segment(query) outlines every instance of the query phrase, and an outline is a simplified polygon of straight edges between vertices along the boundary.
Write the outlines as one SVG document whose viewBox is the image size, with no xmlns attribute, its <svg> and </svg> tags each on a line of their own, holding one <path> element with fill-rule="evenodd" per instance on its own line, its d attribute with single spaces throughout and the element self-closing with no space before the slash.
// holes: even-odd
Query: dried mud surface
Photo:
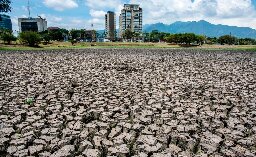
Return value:
<svg viewBox="0 0 256 157">
<path fill-rule="evenodd" d="M 252 157 L 256 155 L 256 53 L 243 51 L 174 50 L 168 49 L 88 49 L 84 50 L 24 51 L 0 51 L 0 156 L 37 156 L 41 157 L 82 156 L 94 157 L 101 156 L 167 157 L 172 156 L 243 156 Z"/>
</svg>

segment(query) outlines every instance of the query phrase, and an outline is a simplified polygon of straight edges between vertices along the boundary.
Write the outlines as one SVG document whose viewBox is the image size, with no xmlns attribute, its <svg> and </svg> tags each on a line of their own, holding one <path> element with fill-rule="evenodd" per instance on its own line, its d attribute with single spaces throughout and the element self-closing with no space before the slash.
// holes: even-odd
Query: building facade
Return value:
<svg viewBox="0 0 256 157">
<path fill-rule="evenodd" d="M 47 23 L 46 19 L 40 18 L 18 18 L 19 31 L 22 32 L 26 31 L 30 31 L 41 32 L 47 30 Z"/>
<path fill-rule="evenodd" d="M 113 41 L 116 39 L 116 16 L 114 12 L 108 11 L 106 15 L 105 13 L 105 29 L 106 39 L 110 39 L 108 40 Z"/>
<path fill-rule="evenodd" d="M 97 35 L 96 37 L 96 31 L 94 30 L 85 30 L 85 34 L 84 35 L 87 42 L 96 42 L 97 38 L 96 39 Z"/>
<path fill-rule="evenodd" d="M 2 14 L 0 14 L 0 28 L 5 29 L 12 30 L 12 24 L 10 16 Z"/>
<path fill-rule="evenodd" d="M 142 8 L 140 8 L 138 4 L 124 4 L 124 8 L 121 11 L 121 13 L 119 17 L 119 37 L 122 38 L 122 36 L 125 31 L 125 30 L 129 29 L 133 32 L 138 33 L 142 33 Z"/>
</svg>

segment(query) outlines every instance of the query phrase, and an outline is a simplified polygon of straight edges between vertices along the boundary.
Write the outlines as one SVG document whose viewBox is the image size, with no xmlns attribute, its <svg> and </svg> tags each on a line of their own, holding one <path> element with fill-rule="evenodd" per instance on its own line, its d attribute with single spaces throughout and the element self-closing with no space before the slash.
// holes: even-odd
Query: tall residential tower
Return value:
<svg viewBox="0 0 256 157">
<path fill-rule="evenodd" d="M 105 28 L 106 38 L 110 40 L 110 41 L 114 41 L 116 38 L 116 17 L 114 12 L 108 11 L 106 15 L 105 13 Z"/>
<path fill-rule="evenodd" d="M 138 4 L 124 4 L 124 8 L 121 11 L 121 13 L 119 19 L 119 37 L 121 38 L 123 34 L 126 29 L 129 29 L 133 32 L 138 33 L 142 33 L 142 8 L 140 8 Z"/>
</svg>

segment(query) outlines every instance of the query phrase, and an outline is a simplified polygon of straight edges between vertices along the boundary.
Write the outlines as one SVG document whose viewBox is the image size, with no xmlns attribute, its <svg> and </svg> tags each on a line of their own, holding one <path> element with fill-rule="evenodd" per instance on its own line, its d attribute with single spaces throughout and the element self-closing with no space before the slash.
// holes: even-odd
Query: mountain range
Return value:
<svg viewBox="0 0 256 157">
<path fill-rule="evenodd" d="M 206 21 L 202 20 L 197 22 L 195 21 L 183 22 L 179 21 L 171 24 L 169 25 L 161 23 L 152 24 L 148 24 L 143 26 L 143 32 L 150 32 L 153 30 L 157 30 L 161 32 L 172 33 L 193 33 L 198 34 L 205 35 L 209 37 L 219 37 L 223 35 L 231 34 L 233 36 L 241 38 L 252 38 L 256 39 L 256 30 L 248 27 L 239 27 L 235 26 L 219 25 L 212 24 Z"/>
</svg>

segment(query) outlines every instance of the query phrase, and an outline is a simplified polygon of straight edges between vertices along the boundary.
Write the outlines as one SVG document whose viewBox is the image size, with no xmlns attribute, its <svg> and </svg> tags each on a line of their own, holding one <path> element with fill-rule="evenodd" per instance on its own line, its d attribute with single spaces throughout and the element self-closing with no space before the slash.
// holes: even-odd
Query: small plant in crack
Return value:
<svg viewBox="0 0 256 157">
<path fill-rule="evenodd" d="M 27 98 L 25 101 L 26 104 L 31 105 L 33 104 L 34 100 L 33 98 Z"/>
</svg>

